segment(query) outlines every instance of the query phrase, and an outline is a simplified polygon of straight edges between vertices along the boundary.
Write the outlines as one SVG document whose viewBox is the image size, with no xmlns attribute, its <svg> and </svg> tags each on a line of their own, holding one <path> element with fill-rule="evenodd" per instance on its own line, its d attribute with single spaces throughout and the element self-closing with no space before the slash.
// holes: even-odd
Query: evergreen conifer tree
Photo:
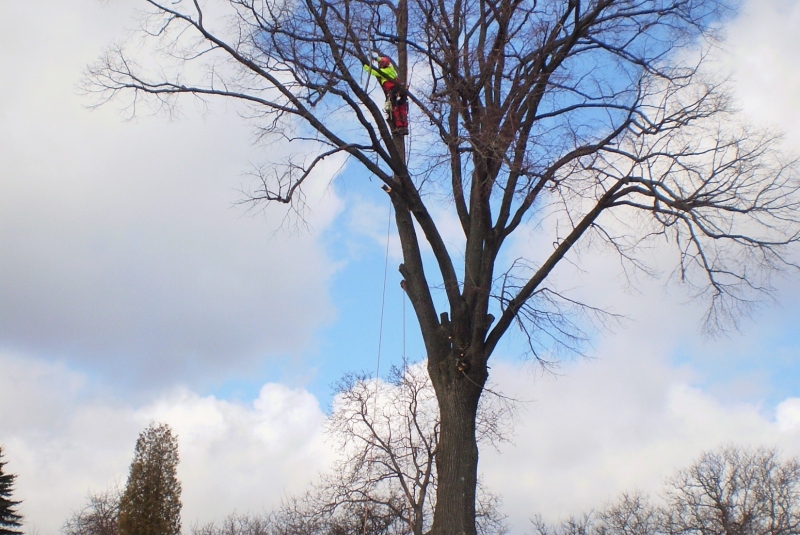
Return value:
<svg viewBox="0 0 800 535">
<path fill-rule="evenodd" d="M 16 506 L 21 502 L 12 500 L 11 496 L 16 475 L 12 474 L 6 474 L 4 468 L 7 463 L 3 461 L 3 457 L 2 446 L 0 446 L 0 535 L 20 535 L 22 531 L 15 529 L 21 526 L 22 516 L 17 513 Z"/>
<path fill-rule="evenodd" d="M 119 519 L 119 535 L 179 535 L 181 528 L 180 511 L 182 505 L 180 501 L 181 485 L 177 478 L 177 467 L 179 460 L 177 439 L 167 424 L 151 424 L 139 437 L 125 490 L 120 502 Z"/>
</svg>

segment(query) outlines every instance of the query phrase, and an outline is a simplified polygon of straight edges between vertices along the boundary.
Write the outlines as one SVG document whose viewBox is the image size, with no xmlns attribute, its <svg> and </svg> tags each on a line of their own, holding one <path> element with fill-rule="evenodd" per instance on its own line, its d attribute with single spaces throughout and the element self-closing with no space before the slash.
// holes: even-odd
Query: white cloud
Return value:
<svg viewBox="0 0 800 535">
<path fill-rule="evenodd" d="M 776 409 L 776 419 L 779 430 L 784 433 L 790 434 L 794 433 L 800 435 L 800 398 L 789 398 L 778 405 Z"/>
<path fill-rule="evenodd" d="M 277 231 L 287 214 L 284 206 L 252 214 L 231 204 L 243 197 L 237 190 L 248 187 L 248 162 L 257 162 L 283 150 L 281 144 L 252 146 L 251 127 L 231 110 L 211 104 L 209 114 L 200 118 L 190 101 L 185 101 L 186 117 L 171 123 L 161 116 L 124 123 L 112 105 L 91 113 L 84 107 L 91 101 L 76 94 L 75 85 L 87 63 L 92 62 L 111 38 L 103 23 L 121 29 L 120 18 L 131 24 L 130 11 L 88 3 L 77 8 L 52 1 L 30 6 L 14 5 L 0 23 L 4 51 L 0 56 L 5 81 L 0 88 L 0 257 L 0 346 L 38 356 L 56 356 L 102 371 L 118 380 L 151 386 L 254 369 L 264 357 L 314 351 L 317 330 L 334 319 L 326 285 L 335 269 L 318 239 L 341 210 L 341 201 L 327 185 L 344 160 L 329 158 L 306 187 L 309 229 Z M 11 46 L 21 40 L 31 46 Z"/>
<path fill-rule="evenodd" d="M 727 34 L 728 62 L 735 72 L 736 87 L 740 102 L 745 111 L 762 124 L 777 126 L 785 130 L 796 151 L 800 145 L 800 100 L 796 97 L 800 91 L 800 59 L 796 53 L 796 29 L 800 23 L 800 5 L 790 0 L 750 0 L 744 3 L 740 16 L 729 25 Z"/>
</svg>

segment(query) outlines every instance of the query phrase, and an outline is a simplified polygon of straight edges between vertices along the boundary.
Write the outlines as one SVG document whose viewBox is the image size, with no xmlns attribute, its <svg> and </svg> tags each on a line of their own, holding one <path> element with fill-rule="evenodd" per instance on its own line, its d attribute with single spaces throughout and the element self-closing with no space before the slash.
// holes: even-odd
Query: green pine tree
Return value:
<svg viewBox="0 0 800 535">
<path fill-rule="evenodd" d="M 0 448 L 0 535 L 21 535 L 22 531 L 15 529 L 21 526 L 22 516 L 17 513 L 16 506 L 22 502 L 12 500 L 11 497 L 14 482 L 17 476 L 12 474 L 6 474 L 4 468 L 7 463 L 2 460 L 3 454 L 1 445 Z"/>
<path fill-rule="evenodd" d="M 125 490 L 120 502 L 119 523 L 119 535 L 179 535 L 181 528 L 180 511 L 182 505 L 180 501 L 181 485 L 177 478 L 177 466 L 179 461 L 177 437 L 173 435 L 169 426 L 165 424 L 151 424 L 139 437 Z"/>
</svg>

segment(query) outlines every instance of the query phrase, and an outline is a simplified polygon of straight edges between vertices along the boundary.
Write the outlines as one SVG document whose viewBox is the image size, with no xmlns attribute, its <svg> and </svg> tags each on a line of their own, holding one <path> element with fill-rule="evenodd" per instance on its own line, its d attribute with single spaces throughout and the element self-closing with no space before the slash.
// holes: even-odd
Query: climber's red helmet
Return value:
<svg viewBox="0 0 800 535">
<path fill-rule="evenodd" d="M 383 56 L 378 59 L 378 64 L 379 68 L 386 68 L 390 66 L 391 64 L 391 60 L 387 56 Z"/>
</svg>

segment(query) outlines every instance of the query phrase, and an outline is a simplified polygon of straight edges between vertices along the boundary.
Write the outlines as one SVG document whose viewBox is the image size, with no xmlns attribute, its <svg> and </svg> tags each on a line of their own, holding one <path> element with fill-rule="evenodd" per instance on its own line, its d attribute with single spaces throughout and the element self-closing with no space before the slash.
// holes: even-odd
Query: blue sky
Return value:
<svg viewBox="0 0 800 535">
<path fill-rule="evenodd" d="M 253 145 L 250 127 L 225 105 L 215 105 L 204 116 L 189 102 L 178 119 L 147 116 L 124 122 L 112 105 L 90 113 L 75 88 L 84 67 L 131 25 L 134 0 L 24 3 L 0 0 L 0 215 L 0 435 L 11 470 L 19 474 L 18 491 L 30 533 L 52 535 L 89 492 L 125 478 L 137 435 L 151 419 L 168 421 L 181 437 L 184 525 L 220 518 L 234 509 L 258 511 L 273 506 L 289 493 L 301 491 L 334 458 L 321 433 L 333 383 L 345 372 L 375 371 L 389 206 L 384 193 L 362 173 L 349 166 L 331 183 L 342 162 L 332 161 L 309 186 L 308 227 L 285 226 L 282 207 L 251 211 L 235 205 L 261 152 L 282 148 Z M 701 337 L 698 323 L 703 311 L 676 286 L 648 278 L 629 289 L 609 256 L 593 255 L 585 273 L 559 272 L 579 293 L 628 316 L 616 330 L 595 332 L 586 359 L 568 359 L 554 375 L 543 375 L 519 357 L 519 345 L 513 339 L 498 348 L 491 377 L 501 391 L 524 400 L 513 443 L 482 453 L 481 469 L 489 486 L 502 497 L 516 534 L 535 510 L 555 517 L 596 507 L 626 488 L 656 489 L 663 476 L 721 443 L 764 444 L 800 456 L 800 277 L 779 280 L 776 303 L 768 302 L 737 331 L 713 340 Z M 786 148 L 800 153 L 800 61 L 794 52 L 800 5 L 788 0 L 751 1 L 729 28 L 729 55 L 721 62 L 732 71 L 741 108 L 755 120 L 786 130 Z M 402 352 L 402 304 L 396 235 L 391 231 L 381 370 L 399 362 Z M 414 361 L 423 355 L 410 307 L 406 307 L 406 355 Z"/>
</svg>

